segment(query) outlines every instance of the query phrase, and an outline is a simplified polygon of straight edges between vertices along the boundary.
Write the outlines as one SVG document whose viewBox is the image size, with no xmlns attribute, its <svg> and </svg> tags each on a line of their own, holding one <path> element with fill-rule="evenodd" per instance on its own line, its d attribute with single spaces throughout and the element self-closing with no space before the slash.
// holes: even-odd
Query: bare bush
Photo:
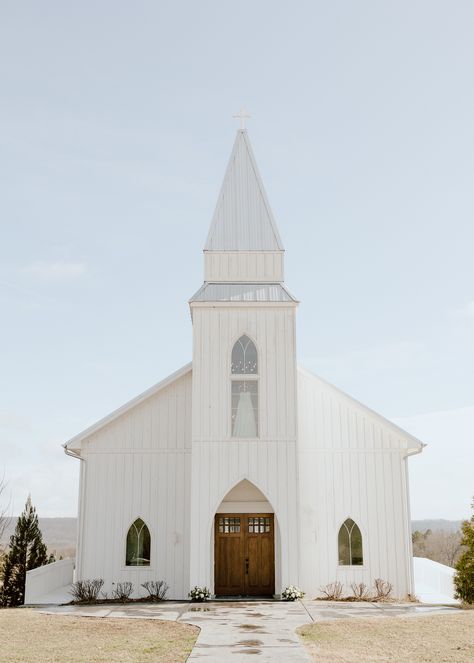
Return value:
<svg viewBox="0 0 474 663">
<path fill-rule="evenodd" d="M 125 603 L 127 601 L 128 601 L 133 591 L 133 583 L 127 581 L 123 582 L 113 583 L 112 590 L 112 599 L 119 600 Z"/>
<path fill-rule="evenodd" d="M 391 583 L 380 578 L 374 579 L 374 585 L 375 595 L 373 598 L 374 601 L 381 601 L 388 600 L 391 595 L 393 587 Z"/>
<path fill-rule="evenodd" d="M 366 601 L 370 599 L 370 593 L 369 589 L 365 583 L 361 582 L 362 583 L 351 583 L 351 587 L 354 597 L 356 601 Z"/>
<path fill-rule="evenodd" d="M 164 580 L 160 580 L 156 581 L 147 581 L 141 585 L 148 593 L 151 600 L 155 602 L 164 600 L 167 592 L 169 588 Z"/>
<path fill-rule="evenodd" d="M 427 558 L 440 563 L 451 567 L 455 566 L 463 551 L 463 547 L 461 543 L 462 535 L 460 530 L 453 531 L 433 530 L 428 529 L 424 532 L 416 531 L 412 533 L 413 553 L 415 557 Z"/>
<path fill-rule="evenodd" d="M 75 600 L 82 603 L 92 603 L 96 602 L 100 591 L 104 583 L 103 579 L 89 579 L 78 581 L 72 584 L 70 592 Z"/>
<path fill-rule="evenodd" d="M 336 581 L 325 586 L 320 588 L 320 591 L 323 593 L 327 600 L 333 600 L 337 601 L 341 599 L 343 588 L 342 582 Z"/>
<path fill-rule="evenodd" d="M 3 502 L 5 496 L 3 494 L 6 489 L 6 483 L 3 475 L 0 479 L 0 541 L 3 535 L 6 528 L 9 524 L 11 519 L 8 514 L 9 509 L 10 505 L 10 500 L 5 505 Z"/>
<path fill-rule="evenodd" d="M 420 602 L 416 595 L 408 593 L 402 601 L 402 602 L 411 603 L 418 603 Z"/>
</svg>

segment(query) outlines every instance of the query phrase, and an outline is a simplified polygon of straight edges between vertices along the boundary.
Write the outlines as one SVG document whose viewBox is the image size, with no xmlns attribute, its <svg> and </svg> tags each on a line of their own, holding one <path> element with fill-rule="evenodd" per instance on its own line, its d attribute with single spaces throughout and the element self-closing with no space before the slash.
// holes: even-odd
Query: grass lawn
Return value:
<svg viewBox="0 0 474 663">
<path fill-rule="evenodd" d="M 460 611 L 460 613 L 410 617 L 383 617 L 370 619 L 354 618 L 315 624 L 302 627 L 298 632 L 310 652 L 313 659 L 321 663 L 474 663 L 474 611 Z"/>
<path fill-rule="evenodd" d="M 149 663 L 157 661 L 164 661 L 171 663 L 186 661 L 199 632 L 196 627 L 175 622 L 152 620 L 117 618 L 106 619 L 55 615 L 45 615 L 29 609 L 0 609 L 0 663 Z"/>
</svg>

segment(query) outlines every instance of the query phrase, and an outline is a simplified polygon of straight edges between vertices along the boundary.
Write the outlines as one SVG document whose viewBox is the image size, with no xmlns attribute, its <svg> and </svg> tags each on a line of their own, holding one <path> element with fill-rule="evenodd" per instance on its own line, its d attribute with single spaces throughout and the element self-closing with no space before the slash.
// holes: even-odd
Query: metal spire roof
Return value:
<svg viewBox="0 0 474 663">
<path fill-rule="evenodd" d="M 280 251 L 284 250 L 261 180 L 246 130 L 239 128 L 235 141 L 216 207 L 204 251 Z"/>
</svg>

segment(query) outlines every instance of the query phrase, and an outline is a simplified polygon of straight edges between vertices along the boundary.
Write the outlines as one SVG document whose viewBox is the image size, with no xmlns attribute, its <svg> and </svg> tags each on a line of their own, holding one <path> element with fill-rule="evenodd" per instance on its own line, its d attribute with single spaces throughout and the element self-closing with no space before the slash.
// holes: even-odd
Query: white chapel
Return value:
<svg viewBox="0 0 474 663">
<path fill-rule="evenodd" d="M 240 129 L 237 134 L 204 249 L 204 283 L 189 300 L 193 330 L 193 361 L 64 444 L 67 453 L 80 459 L 79 524 L 75 580 L 102 578 L 107 593 L 115 582 L 132 581 L 136 597 L 142 594 L 141 584 L 148 580 L 164 580 L 169 586 L 168 598 L 185 600 L 192 585 L 207 586 L 214 596 L 277 596 L 290 584 L 299 586 L 312 599 L 320 594 L 320 588 L 337 580 L 350 592 L 351 582 L 372 585 L 375 577 L 391 582 L 397 597 L 414 594 L 408 483 L 408 458 L 422 450 L 422 442 L 299 365 L 296 350 L 296 313 L 299 303 L 284 283 L 284 249 L 261 179 L 246 130 Z"/>
</svg>

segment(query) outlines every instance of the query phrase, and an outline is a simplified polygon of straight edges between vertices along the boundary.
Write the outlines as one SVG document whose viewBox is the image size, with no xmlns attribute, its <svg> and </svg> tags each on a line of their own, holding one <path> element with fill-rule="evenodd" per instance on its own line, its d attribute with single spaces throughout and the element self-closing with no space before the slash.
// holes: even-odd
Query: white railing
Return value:
<svg viewBox="0 0 474 663">
<path fill-rule="evenodd" d="M 455 591 L 453 579 L 456 570 L 450 567 L 425 558 L 413 557 L 415 584 L 415 594 L 425 595 L 427 599 L 437 596 L 454 601 L 454 591 Z"/>
<path fill-rule="evenodd" d="M 72 584 L 75 564 L 75 559 L 65 559 L 28 571 L 26 575 L 25 596 L 25 604 L 33 604 L 49 602 L 54 602 L 54 594 L 55 592 Z M 51 601 L 47 599 L 51 597 Z"/>
</svg>

